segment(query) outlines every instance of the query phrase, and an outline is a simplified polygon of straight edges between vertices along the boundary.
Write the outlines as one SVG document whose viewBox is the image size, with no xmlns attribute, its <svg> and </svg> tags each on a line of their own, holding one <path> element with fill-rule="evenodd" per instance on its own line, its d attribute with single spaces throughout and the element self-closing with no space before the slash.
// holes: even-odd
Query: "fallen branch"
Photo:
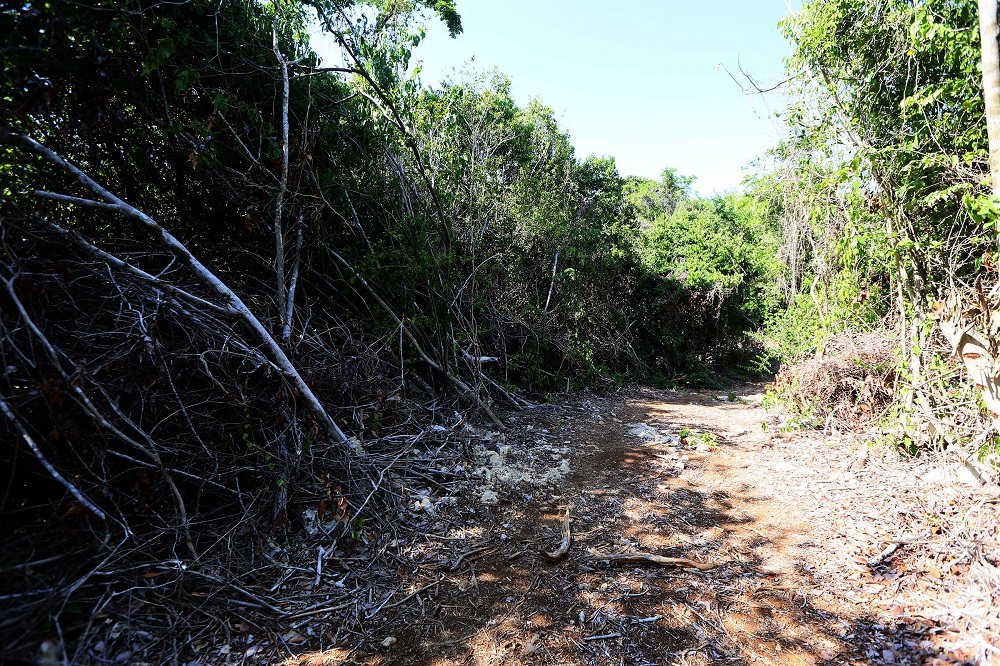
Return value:
<svg viewBox="0 0 1000 666">
<path fill-rule="evenodd" d="M 623 554 L 600 555 L 592 555 L 590 559 L 594 561 L 603 561 L 613 563 L 617 562 L 639 564 L 655 564 L 663 566 L 674 566 L 684 568 L 694 568 L 704 572 L 713 569 L 721 565 L 714 563 L 701 563 L 689 559 L 669 557 L 643 553 L 621 553 Z"/>
<path fill-rule="evenodd" d="M 136 220 L 146 226 L 161 243 L 187 264 L 196 277 L 222 300 L 226 310 L 236 316 L 257 335 L 271 361 L 292 384 L 318 421 L 341 443 L 347 443 L 347 438 L 330 416 L 276 341 L 260 321 L 234 291 L 195 257 L 187 247 L 164 227 L 141 211 L 130 205 L 106 189 L 77 167 L 56 153 L 30 137 L 14 133 L 10 133 L 0 138 L 15 143 L 36 154 L 73 176 L 79 182 L 103 200 L 92 204 L 81 199 L 76 202 L 114 211 Z M 39 196 L 54 198 L 51 193 L 35 192 Z"/>
<path fill-rule="evenodd" d="M 495 552 L 497 548 L 491 548 L 488 546 L 483 546 L 465 552 L 460 555 L 453 566 L 449 570 L 454 571 L 458 569 L 464 561 L 476 559 L 483 556 L 489 552 Z"/>
<path fill-rule="evenodd" d="M 342 610 L 358 603 L 357 598 L 350 601 L 329 605 L 320 604 L 320 606 L 310 609 L 290 614 L 283 618 L 287 620 L 293 620 L 325 613 L 330 613 L 338 610 Z"/>
<path fill-rule="evenodd" d="M 570 514 L 570 509 L 567 508 L 562 522 L 563 535 L 562 542 L 557 550 L 550 552 L 542 550 L 540 554 L 544 559 L 555 562 L 559 561 L 565 557 L 568 552 L 571 545 Z"/>
<path fill-rule="evenodd" d="M 867 560 L 866 564 L 870 567 L 874 567 L 880 564 L 889 557 L 900 547 L 901 543 L 892 543 L 875 556 Z"/>
<path fill-rule="evenodd" d="M 915 538 L 905 538 L 893 540 L 881 552 L 866 561 L 868 567 L 874 567 L 880 564 L 898 550 L 901 546 L 926 542 L 929 540 L 930 534 L 925 534 L 924 536 Z"/>
<path fill-rule="evenodd" d="M 399 606 L 406 602 L 420 593 L 442 582 L 443 577 L 439 577 L 432 582 L 421 587 L 399 600 L 391 604 L 380 606 L 370 613 L 365 615 L 366 620 L 374 617 L 383 610 L 394 608 Z"/>
</svg>

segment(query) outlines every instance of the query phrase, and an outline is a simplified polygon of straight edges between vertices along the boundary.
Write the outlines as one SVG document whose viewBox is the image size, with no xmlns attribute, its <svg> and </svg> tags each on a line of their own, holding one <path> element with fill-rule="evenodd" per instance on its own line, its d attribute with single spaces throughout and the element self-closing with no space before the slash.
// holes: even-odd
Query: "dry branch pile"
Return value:
<svg viewBox="0 0 1000 666">
<path fill-rule="evenodd" d="M 894 349 L 897 344 L 884 333 L 845 334 L 828 338 L 818 354 L 799 363 L 783 367 L 775 379 L 775 389 L 788 398 L 795 406 L 800 415 L 820 427 L 832 427 L 844 431 L 855 431 L 865 428 L 883 415 L 892 403 L 895 393 L 896 369 L 898 362 Z"/>
<path fill-rule="evenodd" d="M 0 652 L 20 655 L 44 636 L 67 650 L 70 663 L 89 661 L 86 651 L 100 632 L 104 654 L 123 654 L 138 643 L 146 661 L 175 651 L 169 640 L 200 618 L 232 613 L 260 627 L 307 607 L 307 601 L 291 593 L 276 598 L 274 589 L 302 553 L 288 547 L 290 535 L 303 533 L 309 515 L 318 516 L 326 543 L 353 533 L 349 548 L 365 550 L 363 522 L 394 534 L 400 484 L 409 478 L 438 485 L 449 478 L 441 469 L 466 449 L 450 430 L 422 431 L 416 422 L 429 420 L 422 408 L 390 392 L 377 357 L 346 353 L 322 332 L 307 326 L 296 335 L 289 351 L 313 392 L 346 406 L 331 414 L 363 438 L 341 443 L 302 404 L 287 377 L 260 349 L 250 330 L 213 302 L 187 268 L 172 256 L 122 241 L 106 243 L 101 250 L 45 221 L 5 209 L 0 240 L 0 357 L 5 373 L 0 390 L 4 469 L 3 559 L 0 563 Z M 101 256 L 102 251 L 146 268 L 151 279 Z M 419 441 L 447 450 L 421 459 Z"/>
</svg>

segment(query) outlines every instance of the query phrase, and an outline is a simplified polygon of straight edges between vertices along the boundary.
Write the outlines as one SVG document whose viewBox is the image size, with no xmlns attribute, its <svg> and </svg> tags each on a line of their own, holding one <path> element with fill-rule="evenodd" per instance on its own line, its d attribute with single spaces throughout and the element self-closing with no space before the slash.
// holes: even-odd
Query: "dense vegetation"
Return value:
<svg viewBox="0 0 1000 666">
<path fill-rule="evenodd" d="M 973 400 L 932 335 L 932 302 L 992 267 L 999 203 L 990 195 L 975 6 L 970 2 L 809 2 L 783 26 L 796 51 L 789 61 L 789 139 L 764 159 L 742 191 L 704 200 L 690 195 L 691 179 L 667 167 L 658 181 L 622 176 L 611 157 L 581 157 L 541 100 L 519 106 L 501 73 L 472 74 L 433 88 L 407 73 L 426 20 L 443 20 L 454 36 L 463 29 L 455 6 L 445 0 L 191 3 L 33 3 L 0 11 L 4 63 L 0 86 L 0 280 L 2 456 L 11 472 L 2 497 L 4 566 L 59 555 L 71 533 L 76 563 L 45 580 L 46 594 L 31 596 L 35 578 L 5 583 L 5 647 L 20 650 L 33 639 L 12 629 L 59 615 L 101 561 L 122 569 L 167 560 L 228 561 L 235 543 L 259 550 L 295 524 L 291 507 L 348 497 L 359 521 L 395 500 L 372 483 L 384 459 L 354 455 L 363 447 L 390 446 L 386 435 L 454 422 L 456 410 L 503 429 L 496 405 L 519 410 L 548 391 L 642 379 L 664 385 L 714 386 L 721 375 L 761 376 L 843 331 L 891 330 L 900 350 L 892 365 L 899 382 L 893 432 L 912 443 L 916 414 L 953 423 L 967 442 L 984 413 L 954 406 Z M 341 45 L 345 64 L 325 68 L 309 48 L 309 22 L 316 22 Z"/>
<path fill-rule="evenodd" d="M 502 74 L 474 74 L 432 89 L 407 74 L 411 52 L 423 36 L 421 21 L 441 19 L 457 35 L 461 21 L 449 2 L 206 3 L 198 0 L 177 5 L 34 3 L 4 9 L 0 31 L 8 37 L 2 79 L 2 357 L 3 459 L 14 472 L 6 482 L 2 510 L 5 567 L 64 555 L 67 532 L 73 534 L 73 563 L 37 577 L 14 575 L 5 585 L 5 649 L 22 649 L 36 637 L 13 629 L 75 620 L 54 608 L 102 608 L 116 593 L 89 583 L 99 562 L 118 570 L 176 561 L 220 562 L 235 571 L 234 546 L 252 562 L 279 535 L 294 532 L 303 507 L 330 502 L 354 529 L 396 500 L 374 481 L 394 454 L 392 435 L 454 422 L 455 410 L 502 429 L 495 405 L 516 410 L 554 390 L 647 377 L 662 383 L 711 384 L 720 360 L 751 366 L 759 345 L 750 338 L 779 300 L 771 286 L 779 268 L 765 239 L 774 238 L 769 208 L 739 194 L 702 202 L 689 195 L 689 180 L 667 169 L 659 182 L 622 177 L 611 158 L 577 157 L 566 133 L 541 101 L 519 106 Z M 323 69 L 307 43 L 309 21 L 316 21 L 339 42 L 346 64 Z"/>
<path fill-rule="evenodd" d="M 990 191 L 989 149 L 984 112 L 978 11 L 974 2 L 891 2 L 874 5 L 846 0 L 807 3 L 782 25 L 795 50 L 787 63 L 789 104 L 785 113 L 790 137 L 770 155 L 759 177 L 780 199 L 781 251 L 795 295 L 792 307 L 772 324 L 770 334 L 786 355 L 818 348 L 830 334 L 875 331 L 883 336 L 881 360 L 856 371 L 854 381 L 888 380 L 889 411 L 873 414 L 885 435 L 914 449 L 943 443 L 960 449 L 974 439 L 980 456 L 988 455 L 994 445 L 983 429 L 990 416 L 970 384 L 964 380 L 965 370 L 951 358 L 957 350 L 938 333 L 934 320 L 946 314 L 945 303 L 965 300 L 978 289 L 976 310 L 991 311 L 982 285 L 995 283 L 997 199 Z M 805 416 L 817 405 L 799 399 Z"/>
</svg>

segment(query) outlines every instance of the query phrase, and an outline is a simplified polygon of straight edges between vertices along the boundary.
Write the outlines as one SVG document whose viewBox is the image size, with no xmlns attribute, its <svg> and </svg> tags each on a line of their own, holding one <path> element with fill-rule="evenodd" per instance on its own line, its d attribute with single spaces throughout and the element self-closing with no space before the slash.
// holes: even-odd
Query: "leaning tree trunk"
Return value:
<svg viewBox="0 0 1000 666">
<path fill-rule="evenodd" d="M 982 54 L 982 81 L 985 99 L 985 109 L 987 124 L 992 193 L 1000 198 L 1000 44 L 997 39 L 1000 35 L 1000 27 L 998 27 L 998 2 L 994 0 L 979 0 L 979 18 Z"/>
</svg>

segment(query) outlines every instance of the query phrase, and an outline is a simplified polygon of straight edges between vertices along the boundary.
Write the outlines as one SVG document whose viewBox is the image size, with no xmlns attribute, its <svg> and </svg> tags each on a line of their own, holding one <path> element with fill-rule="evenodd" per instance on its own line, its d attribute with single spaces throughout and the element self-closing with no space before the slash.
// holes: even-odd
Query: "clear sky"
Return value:
<svg viewBox="0 0 1000 666">
<path fill-rule="evenodd" d="M 744 174 L 742 167 L 776 142 L 781 126 L 770 117 L 780 97 L 746 96 L 718 64 L 722 64 L 739 77 L 739 65 L 763 84 L 779 81 L 788 46 L 775 25 L 789 12 L 783 0 L 456 0 L 465 31 L 452 41 L 440 20 L 428 21 L 428 38 L 415 50 L 414 59 L 422 62 L 421 80 L 432 87 L 469 62 L 478 70 L 497 68 L 510 77 L 515 98 L 523 105 L 536 95 L 555 112 L 581 158 L 591 154 L 615 156 L 621 174 L 656 178 L 664 167 L 675 167 L 681 174 L 697 176 L 694 189 L 703 196 L 738 186 Z"/>
</svg>

